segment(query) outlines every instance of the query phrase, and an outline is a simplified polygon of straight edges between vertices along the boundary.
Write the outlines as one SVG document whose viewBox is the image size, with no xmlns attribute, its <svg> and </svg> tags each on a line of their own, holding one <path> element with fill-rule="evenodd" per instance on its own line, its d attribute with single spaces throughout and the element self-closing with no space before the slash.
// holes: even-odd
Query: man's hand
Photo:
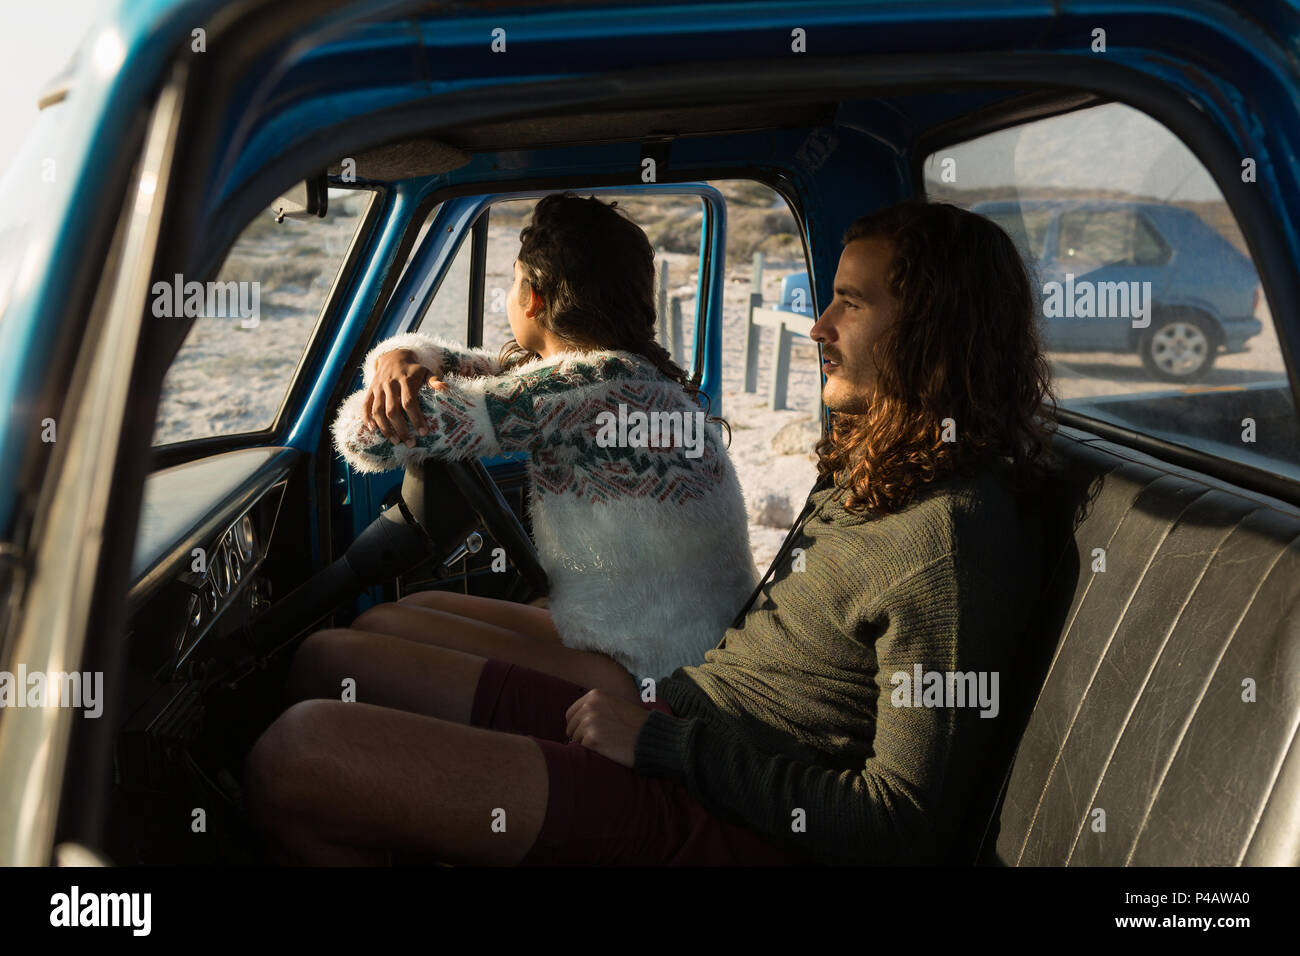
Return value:
<svg viewBox="0 0 1300 956">
<path fill-rule="evenodd" d="M 566 712 L 567 732 L 571 741 L 576 742 L 628 768 L 633 768 L 636 741 L 640 730 L 651 714 L 638 703 L 614 696 L 596 688 L 575 701 Z"/>
<path fill-rule="evenodd" d="M 437 389 L 446 389 L 446 385 L 437 378 L 430 369 L 416 362 L 416 354 L 410 349 L 396 349 L 380 355 L 375 361 L 375 372 L 363 403 L 363 419 L 366 427 L 380 431 L 392 444 L 403 443 L 412 448 L 416 443 L 407 426 L 408 417 L 412 427 L 422 436 L 428 434 L 428 424 L 419 406 L 418 393 L 426 383 Z"/>
</svg>

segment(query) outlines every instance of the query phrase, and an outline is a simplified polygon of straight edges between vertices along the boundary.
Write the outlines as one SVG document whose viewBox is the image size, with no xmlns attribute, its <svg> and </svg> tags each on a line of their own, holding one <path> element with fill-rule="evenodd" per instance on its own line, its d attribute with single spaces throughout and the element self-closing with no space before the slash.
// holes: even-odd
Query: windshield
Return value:
<svg viewBox="0 0 1300 956">
<path fill-rule="evenodd" d="M 250 223 L 232 247 L 217 277 L 210 283 L 156 283 L 153 297 L 154 315 L 159 318 L 198 314 L 164 381 L 153 441 L 155 446 L 184 440 L 262 430 L 272 425 L 323 311 L 330 291 L 363 220 L 372 191 L 331 189 L 325 219 L 284 219 L 278 222 L 270 209 Z"/>
</svg>

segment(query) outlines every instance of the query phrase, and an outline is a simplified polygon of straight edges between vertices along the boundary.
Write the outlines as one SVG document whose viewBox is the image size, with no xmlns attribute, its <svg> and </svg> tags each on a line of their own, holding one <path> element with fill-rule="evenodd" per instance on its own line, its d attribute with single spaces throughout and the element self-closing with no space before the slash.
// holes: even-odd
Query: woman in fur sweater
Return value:
<svg viewBox="0 0 1300 956">
<path fill-rule="evenodd" d="M 365 359 L 365 388 L 344 401 L 333 427 L 335 446 L 354 469 L 365 473 L 397 468 L 428 457 L 452 460 L 528 452 L 529 506 L 539 559 L 550 580 L 549 609 L 445 592 L 424 592 L 370 609 L 353 621 L 352 631 L 406 638 L 523 666 L 632 698 L 682 665 L 699 663 L 745 601 L 756 583 L 742 493 L 716 424 L 706 421 L 693 384 L 655 340 L 653 251 L 643 231 L 610 204 L 566 194 L 542 198 L 524 231 L 506 307 L 514 339 L 499 356 L 411 332 L 385 341 Z"/>
</svg>

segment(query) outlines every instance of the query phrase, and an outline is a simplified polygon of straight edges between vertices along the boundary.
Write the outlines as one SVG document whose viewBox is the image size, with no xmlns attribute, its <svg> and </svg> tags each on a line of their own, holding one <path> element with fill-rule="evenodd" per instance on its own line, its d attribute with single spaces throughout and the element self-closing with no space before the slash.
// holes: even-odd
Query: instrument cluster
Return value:
<svg viewBox="0 0 1300 956">
<path fill-rule="evenodd" d="M 218 536 L 208 548 L 195 548 L 189 577 L 191 595 L 184 628 L 177 638 L 173 658 L 173 667 L 178 668 L 185 663 L 191 652 L 218 619 L 229 610 L 236 607 L 249 612 L 257 612 L 268 603 L 267 596 L 254 579 L 254 575 L 265 556 L 265 546 L 259 535 L 254 515 L 257 509 L 256 505 L 247 510 Z"/>
</svg>

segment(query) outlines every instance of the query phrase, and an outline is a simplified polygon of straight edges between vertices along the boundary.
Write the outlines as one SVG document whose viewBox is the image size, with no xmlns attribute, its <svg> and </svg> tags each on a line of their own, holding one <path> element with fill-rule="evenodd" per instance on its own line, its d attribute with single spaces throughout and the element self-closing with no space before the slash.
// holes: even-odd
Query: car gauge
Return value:
<svg viewBox="0 0 1300 956">
<path fill-rule="evenodd" d="M 255 534 L 253 522 L 250 515 L 245 514 L 241 519 L 234 530 L 234 537 L 241 562 L 247 564 L 253 559 L 255 547 Z"/>
<path fill-rule="evenodd" d="M 229 593 L 231 585 L 226 555 L 224 549 L 219 548 L 213 556 L 210 572 L 217 594 L 223 597 Z"/>
</svg>

